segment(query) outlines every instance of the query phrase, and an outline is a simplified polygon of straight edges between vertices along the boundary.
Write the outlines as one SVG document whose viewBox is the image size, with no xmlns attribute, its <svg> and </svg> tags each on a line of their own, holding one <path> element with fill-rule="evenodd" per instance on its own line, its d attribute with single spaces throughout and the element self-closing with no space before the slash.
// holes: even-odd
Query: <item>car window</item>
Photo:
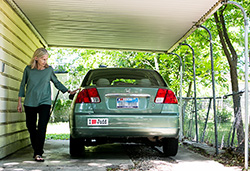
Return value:
<svg viewBox="0 0 250 171">
<path fill-rule="evenodd" d="M 82 86 L 143 86 L 147 87 L 154 86 L 166 86 L 165 82 L 162 78 L 159 73 L 153 70 L 133 69 L 111 68 L 109 69 L 98 69 L 89 71 L 86 75 L 83 81 Z"/>
</svg>

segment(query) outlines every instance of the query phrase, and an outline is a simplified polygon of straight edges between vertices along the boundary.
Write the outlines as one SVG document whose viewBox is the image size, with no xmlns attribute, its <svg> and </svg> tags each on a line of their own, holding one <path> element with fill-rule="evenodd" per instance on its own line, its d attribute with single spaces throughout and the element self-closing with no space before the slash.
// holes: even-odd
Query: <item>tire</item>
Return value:
<svg viewBox="0 0 250 171">
<path fill-rule="evenodd" d="M 72 138 L 74 137 L 70 136 L 70 147 L 69 151 L 70 149 L 70 154 L 72 157 L 77 156 L 83 155 L 82 154 L 85 148 L 83 142 L 82 144 L 82 139 L 76 138 Z"/>
<path fill-rule="evenodd" d="M 163 151 L 165 156 L 167 157 L 171 156 L 175 156 L 177 154 L 178 150 L 178 139 L 174 138 L 164 138 L 163 141 Z"/>
</svg>

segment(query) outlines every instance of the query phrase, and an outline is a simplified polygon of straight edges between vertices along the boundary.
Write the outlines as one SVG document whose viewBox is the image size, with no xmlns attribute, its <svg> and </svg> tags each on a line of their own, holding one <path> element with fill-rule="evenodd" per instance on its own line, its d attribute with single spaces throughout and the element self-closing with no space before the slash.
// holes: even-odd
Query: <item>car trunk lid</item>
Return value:
<svg viewBox="0 0 250 171">
<path fill-rule="evenodd" d="M 110 87 L 99 87 L 97 89 L 101 99 L 101 103 L 95 104 L 94 103 L 95 107 L 93 108 L 94 112 L 95 113 L 99 114 L 104 113 L 119 113 L 121 114 L 126 113 L 124 114 L 133 113 L 145 113 L 149 114 L 154 113 L 160 113 L 162 109 L 162 105 L 154 103 L 155 96 L 158 90 L 158 88 L 150 88 L 130 87 L 132 88 L 124 87 L 116 87 L 110 90 Z"/>
</svg>

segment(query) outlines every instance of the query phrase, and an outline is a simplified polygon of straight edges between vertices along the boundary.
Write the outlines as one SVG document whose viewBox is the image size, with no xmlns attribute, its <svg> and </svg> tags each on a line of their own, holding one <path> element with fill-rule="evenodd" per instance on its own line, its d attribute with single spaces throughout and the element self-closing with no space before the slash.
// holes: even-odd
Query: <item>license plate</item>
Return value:
<svg viewBox="0 0 250 171">
<path fill-rule="evenodd" d="M 88 125 L 92 125 L 93 127 L 93 125 L 97 126 L 108 125 L 108 118 L 88 118 L 88 122 L 87 120 Z"/>
<path fill-rule="evenodd" d="M 137 98 L 117 98 L 117 108 L 138 108 L 139 104 L 139 99 Z"/>
</svg>

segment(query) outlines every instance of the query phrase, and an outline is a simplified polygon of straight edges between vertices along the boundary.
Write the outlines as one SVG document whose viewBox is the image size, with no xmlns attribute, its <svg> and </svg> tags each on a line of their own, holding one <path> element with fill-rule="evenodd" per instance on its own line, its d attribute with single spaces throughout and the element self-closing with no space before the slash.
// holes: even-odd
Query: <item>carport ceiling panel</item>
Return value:
<svg viewBox="0 0 250 171">
<path fill-rule="evenodd" d="M 201 17 L 207 13 L 209 9 L 215 5 L 218 0 L 130 0 L 45 0 L 13 0 L 39 33 L 42 36 L 49 46 L 68 47 L 105 48 L 110 49 L 130 49 L 156 51 L 166 51 L 185 35 L 185 34 Z"/>
</svg>

